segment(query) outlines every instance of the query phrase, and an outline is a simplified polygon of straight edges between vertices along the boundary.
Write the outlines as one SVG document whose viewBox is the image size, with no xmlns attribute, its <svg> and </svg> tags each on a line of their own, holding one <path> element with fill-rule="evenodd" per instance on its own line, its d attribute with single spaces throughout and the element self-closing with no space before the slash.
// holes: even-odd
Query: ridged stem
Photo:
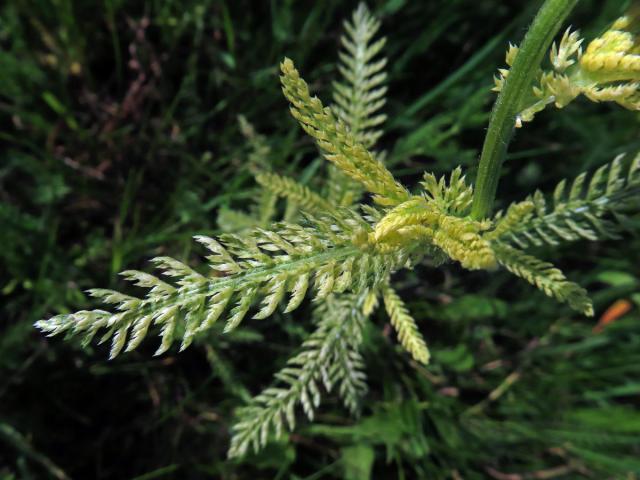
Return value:
<svg viewBox="0 0 640 480">
<path fill-rule="evenodd" d="M 496 194 L 502 164 L 514 132 L 518 111 L 534 80 L 543 58 L 556 34 L 571 11 L 580 0 L 546 0 L 533 21 L 519 49 L 518 53 L 495 103 L 491 115 L 488 129 L 482 150 L 476 182 L 471 216 L 478 220 L 486 218 L 491 212 Z"/>
</svg>

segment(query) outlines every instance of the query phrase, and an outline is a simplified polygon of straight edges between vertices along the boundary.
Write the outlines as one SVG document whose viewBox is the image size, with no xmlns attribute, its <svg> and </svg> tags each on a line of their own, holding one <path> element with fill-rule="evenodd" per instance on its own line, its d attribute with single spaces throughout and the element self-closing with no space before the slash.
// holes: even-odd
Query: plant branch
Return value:
<svg viewBox="0 0 640 480">
<path fill-rule="evenodd" d="M 490 214 L 496 194 L 502 164 L 514 131 L 516 116 L 540 66 L 543 58 L 564 21 L 579 0 L 546 0 L 531 25 L 524 39 L 505 83 L 494 105 L 480 160 L 471 215 L 475 219 L 484 219 Z"/>
</svg>

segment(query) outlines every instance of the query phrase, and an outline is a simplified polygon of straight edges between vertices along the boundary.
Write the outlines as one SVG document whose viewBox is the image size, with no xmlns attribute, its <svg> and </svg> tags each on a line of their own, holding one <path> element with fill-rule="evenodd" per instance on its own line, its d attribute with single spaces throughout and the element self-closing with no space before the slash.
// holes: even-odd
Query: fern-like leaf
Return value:
<svg viewBox="0 0 640 480">
<path fill-rule="evenodd" d="M 314 317 L 318 320 L 317 328 L 303 344 L 300 352 L 288 361 L 286 366 L 274 376 L 282 386 L 269 387 L 252 399 L 251 404 L 238 411 L 239 421 L 234 425 L 229 457 L 240 457 L 252 449 L 256 452 L 263 448 L 272 437 L 279 438 L 285 430 L 294 430 L 296 422 L 296 406 L 301 405 L 306 417 L 312 421 L 321 401 L 321 387 L 330 392 L 336 385 L 350 410 L 355 410 L 358 400 L 366 390 L 362 369 L 363 363 L 358 351 L 361 343 L 365 318 L 356 295 L 346 295 L 339 299 L 331 297 L 317 307 Z"/>
<path fill-rule="evenodd" d="M 386 58 L 377 58 L 386 42 L 386 38 L 374 39 L 380 27 L 380 22 L 372 16 L 365 4 L 361 3 L 354 12 L 351 21 L 345 21 L 344 26 L 345 34 L 340 38 L 343 49 L 339 54 L 340 62 L 338 66 L 342 79 L 333 83 L 333 91 L 334 109 L 339 119 L 343 121 L 358 142 L 368 149 L 372 149 L 382 134 L 381 126 L 387 117 L 379 112 L 386 102 L 385 97 L 388 88 L 384 85 L 387 77 L 385 70 Z M 330 198 L 337 204 L 346 206 L 358 200 L 362 193 L 361 185 L 342 173 L 336 166 L 330 164 L 328 185 Z"/>
<path fill-rule="evenodd" d="M 424 364 L 429 363 L 430 354 L 426 344 L 414 320 L 410 315 L 408 310 L 401 298 L 397 294 L 394 289 L 387 284 L 382 288 L 384 303 L 392 325 L 396 331 L 399 342 L 408 353 L 417 361 Z"/>
<path fill-rule="evenodd" d="M 260 172 L 255 177 L 257 182 L 265 189 L 280 197 L 283 197 L 296 204 L 303 210 L 310 213 L 321 213 L 336 210 L 334 206 L 327 200 L 304 185 L 291 178 L 272 173 Z"/>
<path fill-rule="evenodd" d="M 285 59 L 281 65 L 281 80 L 285 96 L 290 102 L 292 115 L 298 120 L 304 130 L 315 139 L 324 157 L 352 179 L 362 184 L 365 189 L 374 195 L 374 200 L 381 205 L 395 205 L 408 198 L 408 192 L 393 176 L 379 160 L 363 146 L 345 124 L 339 120 L 330 108 L 325 108 L 317 97 L 311 97 L 308 86 L 300 76 L 290 59 Z"/>
<path fill-rule="evenodd" d="M 354 12 L 351 20 L 344 23 L 346 34 L 340 38 L 344 51 L 339 53 L 340 63 L 338 68 L 344 80 L 333 82 L 335 109 L 339 117 L 349 127 L 355 138 L 367 148 L 371 148 L 382 134 L 377 128 L 385 121 L 386 116 L 378 112 L 386 103 L 385 96 L 388 89 L 383 85 L 387 77 L 384 69 L 387 63 L 386 58 L 374 60 L 381 51 L 387 41 L 384 37 L 372 42 L 380 27 L 380 21 L 372 16 L 365 4 L 361 3 Z"/>
<path fill-rule="evenodd" d="M 422 196 L 415 196 L 387 211 L 385 216 L 374 227 L 374 239 L 384 245 L 402 245 L 414 241 L 423 244 L 430 244 L 446 254 L 451 259 L 459 262 L 467 269 L 489 269 L 496 266 L 495 256 L 489 243 L 481 233 L 491 226 L 485 222 L 478 222 L 465 217 L 470 207 L 472 198 L 472 188 L 466 185 L 461 169 L 457 168 L 452 172 L 448 185 L 444 176 L 438 180 L 434 175 L 426 174 L 422 183 L 425 190 Z"/>
<path fill-rule="evenodd" d="M 587 294 L 586 290 L 575 283 L 568 280 L 561 271 L 549 263 L 536 258 L 510 246 L 497 243 L 493 245 L 499 263 L 512 273 L 522 278 L 542 291 L 548 296 L 552 297 L 562 303 L 567 303 L 571 308 L 588 316 L 593 316 L 594 312 L 592 303 Z"/>
<path fill-rule="evenodd" d="M 441 211 L 447 214 L 460 217 L 465 216 L 469 213 L 471 207 L 473 196 L 473 187 L 467 184 L 461 168 L 457 167 L 451 172 L 448 182 L 445 176 L 436 179 L 434 174 L 426 173 L 421 184 L 429 201 L 433 204 Z"/>
<path fill-rule="evenodd" d="M 555 187 L 552 201 L 548 203 L 543 194 L 539 191 L 522 203 L 513 205 L 504 217 L 499 214 L 496 228 L 490 237 L 524 248 L 534 246 L 553 245 L 584 239 L 593 241 L 604 238 L 614 238 L 619 230 L 618 223 L 624 223 L 627 213 L 640 210 L 635 196 L 640 192 L 640 153 L 625 166 L 624 156 L 619 156 L 612 162 L 601 167 L 590 177 L 585 173 L 581 174 L 569 186 L 564 180 Z"/>
<path fill-rule="evenodd" d="M 126 272 L 124 276 L 149 290 L 143 299 L 108 290 L 91 290 L 91 294 L 106 303 L 114 305 L 115 311 L 94 310 L 56 316 L 36 323 L 37 327 L 51 335 L 66 333 L 72 336 L 82 336 L 88 343 L 98 331 L 106 330 L 101 341 L 112 340 L 111 358 L 115 357 L 124 348 L 131 350 L 138 346 L 152 323 L 160 327 L 162 342 L 156 354 L 164 353 L 181 334 L 181 350 L 190 345 L 195 334 L 210 327 L 229 310 L 224 331 L 236 329 L 254 303 L 260 302 L 255 318 L 266 318 L 290 294 L 286 311 L 297 309 L 309 289 L 317 300 L 327 298 L 332 292 L 366 291 L 377 286 L 393 270 L 405 264 L 408 257 L 401 251 L 382 253 L 363 242 L 353 242 L 358 235 L 366 237 L 369 224 L 356 213 L 350 211 L 339 218 L 328 215 L 310 218 L 306 225 L 279 224 L 271 231 L 258 229 L 243 235 L 225 235 L 218 241 L 208 237 L 195 237 L 213 254 L 207 257 L 215 273 L 210 276 L 204 276 L 183 263 L 166 256 L 153 260 L 165 275 L 174 279 L 173 285 L 144 272 Z M 178 322 L 184 322 L 184 328 L 178 328 Z"/>
</svg>

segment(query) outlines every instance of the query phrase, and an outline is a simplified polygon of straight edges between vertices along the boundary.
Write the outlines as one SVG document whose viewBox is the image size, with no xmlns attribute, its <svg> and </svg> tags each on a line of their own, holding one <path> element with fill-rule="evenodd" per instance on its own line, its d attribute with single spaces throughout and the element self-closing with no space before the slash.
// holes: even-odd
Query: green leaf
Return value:
<svg viewBox="0 0 640 480">
<path fill-rule="evenodd" d="M 618 271 L 608 270 L 599 273 L 596 277 L 597 280 L 601 282 L 609 285 L 613 287 L 632 287 L 638 284 L 638 280 L 635 276 L 623 271 Z"/>
<path fill-rule="evenodd" d="M 342 448 L 341 453 L 341 459 L 344 471 L 344 480 L 367 480 L 371 478 L 372 471 L 375 458 L 375 454 L 374 449 L 369 445 L 363 444 L 356 445 Z"/>
<path fill-rule="evenodd" d="M 461 344 L 451 349 L 440 349 L 433 352 L 434 361 L 457 372 L 465 372 L 471 370 L 474 366 L 475 362 L 473 356 L 469 351 L 465 345 Z"/>
</svg>

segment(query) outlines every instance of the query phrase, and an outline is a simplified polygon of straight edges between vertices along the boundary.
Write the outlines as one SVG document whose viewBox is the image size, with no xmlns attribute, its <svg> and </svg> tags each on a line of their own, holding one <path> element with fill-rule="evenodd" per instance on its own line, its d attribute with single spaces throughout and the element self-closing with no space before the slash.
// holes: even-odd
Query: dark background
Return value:
<svg viewBox="0 0 640 480">
<path fill-rule="evenodd" d="M 225 461 L 233 410 L 266 386 L 309 331 L 308 308 L 292 316 L 279 315 L 263 322 L 248 322 L 234 335 L 207 334 L 180 356 L 175 350 L 154 359 L 155 339 L 149 338 L 138 351 L 107 362 L 107 348 L 44 338 L 31 327 L 37 319 L 93 306 L 83 290 L 94 286 L 124 288 L 116 273 L 126 268 L 148 269 L 147 259 L 163 253 L 200 264 L 200 252 L 193 252 L 192 235 L 217 233 L 216 213 L 220 207 L 245 208 L 258 191 L 247 168 L 248 148 L 236 121 L 240 113 L 268 138 L 275 170 L 295 175 L 315 167 L 313 146 L 294 125 L 278 86 L 277 65 L 285 55 L 293 59 L 315 92 L 329 101 L 342 22 L 358 4 L 350 1 L 125 0 L 8 0 L 0 8 L 0 479 L 47 478 L 109 479 L 198 478 L 364 478 L 372 461 L 373 478 L 631 478 L 639 472 L 640 392 L 639 241 L 633 238 L 542 252 L 592 292 L 598 316 L 620 299 L 635 307 L 599 335 L 591 331 L 598 319 L 582 319 L 506 274 L 470 274 L 450 265 L 438 270 L 422 267 L 396 279 L 435 356 L 428 369 L 414 365 L 389 336 L 382 313 L 368 330 L 365 351 L 371 385 L 360 420 L 353 419 L 329 396 L 315 425 L 305 424 L 286 442 L 242 461 Z M 519 42 L 539 2 L 378 0 L 368 4 L 382 20 L 390 63 L 388 120 L 381 146 L 389 152 L 389 166 L 406 184 L 415 184 L 424 170 L 444 173 L 461 164 L 472 178 L 494 96 L 489 92 L 495 70 L 503 65 L 507 41 Z M 612 159 L 617 153 L 638 150 L 638 115 L 610 105 L 593 105 L 582 99 L 561 112 L 550 109 L 517 134 L 498 194 L 502 205 Z M 623 1 L 583 0 L 570 20 L 590 39 L 623 12 Z M 495 402 L 486 399 L 497 388 L 504 390 Z"/>
</svg>

